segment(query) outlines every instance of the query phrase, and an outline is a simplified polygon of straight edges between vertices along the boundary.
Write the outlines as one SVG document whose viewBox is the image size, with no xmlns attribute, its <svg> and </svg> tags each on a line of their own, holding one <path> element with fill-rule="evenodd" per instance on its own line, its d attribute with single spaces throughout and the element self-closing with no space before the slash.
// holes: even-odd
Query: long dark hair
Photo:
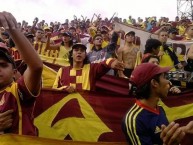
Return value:
<svg viewBox="0 0 193 145">
<path fill-rule="evenodd" d="M 72 47 L 73 43 L 73 40 L 70 40 L 69 43 L 69 47 Z M 64 46 L 64 41 L 62 41 L 61 45 Z"/>
</svg>

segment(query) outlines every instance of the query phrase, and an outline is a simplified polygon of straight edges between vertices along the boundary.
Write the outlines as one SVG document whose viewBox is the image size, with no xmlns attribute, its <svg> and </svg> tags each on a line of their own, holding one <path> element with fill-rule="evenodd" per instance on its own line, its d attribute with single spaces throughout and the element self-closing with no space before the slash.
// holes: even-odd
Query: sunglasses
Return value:
<svg viewBox="0 0 193 145">
<path fill-rule="evenodd" d="M 94 40 L 102 40 L 102 38 L 97 38 Z"/>
</svg>

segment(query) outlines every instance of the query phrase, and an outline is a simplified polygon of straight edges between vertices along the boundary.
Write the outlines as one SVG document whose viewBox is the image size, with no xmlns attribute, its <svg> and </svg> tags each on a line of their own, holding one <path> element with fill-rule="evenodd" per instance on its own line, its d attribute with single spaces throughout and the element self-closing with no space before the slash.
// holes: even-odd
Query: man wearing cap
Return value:
<svg viewBox="0 0 193 145">
<path fill-rule="evenodd" d="M 96 80 L 103 76 L 105 74 L 112 68 L 112 69 L 116 69 L 123 70 L 124 68 L 124 64 L 120 62 L 115 59 L 110 58 L 99 63 L 94 63 L 90 64 L 87 57 L 86 52 L 86 46 L 80 43 L 76 43 L 78 44 L 73 45 L 72 49 L 69 53 L 69 58 L 70 66 L 60 68 L 57 74 L 55 82 L 53 86 L 53 88 L 58 88 L 56 89 L 64 90 L 69 93 L 73 93 L 77 91 L 90 90 L 95 90 L 95 84 Z"/>
<path fill-rule="evenodd" d="M 160 145 L 164 144 L 160 138 L 161 126 L 163 124 L 168 125 L 168 121 L 166 117 L 165 113 L 162 107 L 158 105 L 159 99 L 167 97 L 168 92 L 170 87 L 169 81 L 165 78 L 165 73 L 169 71 L 172 67 L 160 67 L 157 65 L 150 63 L 143 63 L 136 67 L 132 73 L 130 79 L 131 85 L 132 83 L 131 91 L 136 98 L 136 101 L 134 105 L 130 108 L 125 117 L 123 121 L 122 128 L 123 126 L 123 131 L 129 144 L 136 145 L 141 145 L 139 144 L 146 145 L 144 144 L 150 145 L 154 145 L 155 144 Z"/>
<path fill-rule="evenodd" d="M 123 62 L 125 65 L 125 69 L 124 71 L 120 71 L 118 72 L 119 76 L 120 77 L 129 78 L 135 66 L 136 59 L 137 57 L 137 53 L 139 50 L 139 48 L 133 43 L 135 36 L 135 32 L 133 31 L 131 31 L 125 34 L 125 44 L 124 46 L 119 48 L 118 51 L 118 60 Z"/>
<path fill-rule="evenodd" d="M 41 76 L 42 72 L 43 64 L 33 47 L 18 27 L 16 20 L 11 13 L 5 12 L 0 12 L 0 26 L 4 27 L 8 31 L 10 36 L 15 43 L 23 59 L 27 65 L 27 69 L 21 77 L 15 81 L 14 80 L 16 74 L 16 70 L 13 58 L 9 55 L 8 51 L 4 47 L 0 49 L 0 113 L 0 133 L 12 133 L 22 135 L 37 135 L 37 130 L 33 123 L 33 112 L 35 100 L 39 94 L 41 89 Z"/>
</svg>

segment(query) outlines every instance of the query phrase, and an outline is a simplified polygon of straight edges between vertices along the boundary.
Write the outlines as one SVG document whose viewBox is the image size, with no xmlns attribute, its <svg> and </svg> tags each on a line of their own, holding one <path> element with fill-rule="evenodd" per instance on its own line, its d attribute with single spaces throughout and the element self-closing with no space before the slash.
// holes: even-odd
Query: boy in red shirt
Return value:
<svg viewBox="0 0 193 145">
<path fill-rule="evenodd" d="M 15 76 L 17 71 L 13 59 L 9 54 L 6 48 L 1 47 L 0 52 L 0 113 L 0 133 L 13 133 L 23 135 L 38 135 L 35 127 L 33 124 L 33 110 L 35 99 L 39 94 L 41 89 L 41 76 L 42 72 L 43 64 L 41 60 L 35 51 L 35 50 L 31 44 L 24 35 L 18 27 L 17 22 L 12 14 L 7 12 L 0 12 L 0 27 L 4 27 L 11 37 L 16 45 L 16 47 L 20 53 L 20 54 L 27 65 L 28 66 L 26 70 L 23 75 L 16 81 L 14 81 Z"/>
</svg>

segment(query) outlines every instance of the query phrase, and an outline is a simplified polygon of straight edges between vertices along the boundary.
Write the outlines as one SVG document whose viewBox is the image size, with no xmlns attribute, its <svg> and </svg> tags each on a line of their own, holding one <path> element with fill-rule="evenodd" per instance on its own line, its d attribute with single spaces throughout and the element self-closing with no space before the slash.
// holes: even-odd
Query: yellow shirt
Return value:
<svg viewBox="0 0 193 145">
<path fill-rule="evenodd" d="M 66 49 L 65 46 L 60 46 L 60 49 L 58 57 L 59 58 L 65 59 L 67 62 L 69 59 L 68 60 L 69 52 L 71 49 Z"/>
<path fill-rule="evenodd" d="M 44 55 L 45 51 L 46 43 L 42 42 L 40 42 L 34 41 L 34 45 L 33 43 L 35 50 L 36 50 L 38 54 L 43 55 Z"/>
<path fill-rule="evenodd" d="M 161 57 L 160 55 L 160 64 L 158 64 L 162 67 L 174 67 L 174 63 L 169 54 L 167 53 L 169 52 L 164 51 L 163 46 L 160 46 L 160 51 L 164 53 Z M 172 69 L 171 70 L 171 71 L 175 71 L 177 69 L 174 68 Z M 170 47 L 168 48 L 172 50 L 172 48 Z"/>
<path fill-rule="evenodd" d="M 176 27 L 179 29 L 179 35 L 183 35 L 185 32 L 186 28 L 185 27 L 180 25 L 181 26 Z"/>
</svg>

